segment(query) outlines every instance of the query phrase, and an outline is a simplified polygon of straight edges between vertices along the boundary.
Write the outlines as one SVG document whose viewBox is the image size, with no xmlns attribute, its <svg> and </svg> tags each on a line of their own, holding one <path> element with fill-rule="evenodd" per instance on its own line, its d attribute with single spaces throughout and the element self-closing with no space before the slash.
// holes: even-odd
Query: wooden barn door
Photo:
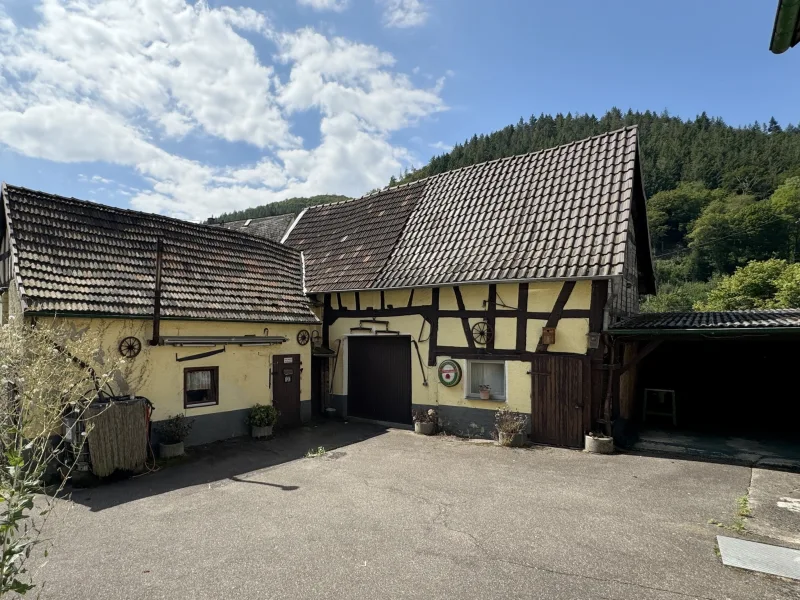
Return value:
<svg viewBox="0 0 800 600">
<path fill-rule="evenodd" d="M 348 387 L 347 410 L 348 415 L 378 421 L 402 424 L 411 424 L 411 345 L 408 336 L 351 336 L 348 340 Z"/>
<path fill-rule="evenodd" d="M 531 420 L 531 440 L 536 443 L 579 448 L 583 447 L 586 417 L 589 408 L 590 374 L 588 359 L 584 357 L 554 356 L 541 355 L 533 358 L 531 366 L 531 397 L 532 401 Z"/>
</svg>

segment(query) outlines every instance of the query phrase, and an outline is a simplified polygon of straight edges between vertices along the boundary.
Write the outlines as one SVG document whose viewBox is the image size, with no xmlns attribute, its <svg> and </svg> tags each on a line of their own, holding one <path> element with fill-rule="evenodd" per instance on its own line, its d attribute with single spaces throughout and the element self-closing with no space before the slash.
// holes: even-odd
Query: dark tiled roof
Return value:
<svg viewBox="0 0 800 600">
<path fill-rule="evenodd" d="M 302 260 L 299 253 L 278 243 L 214 226 L 198 225 L 179 220 L 76 200 L 3 184 L 3 201 L 12 247 L 12 258 L 28 311 L 143 316 L 153 315 L 157 239 L 163 239 L 162 316 L 168 318 L 289 322 L 316 321 L 303 290 Z"/>
<path fill-rule="evenodd" d="M 779 309 L 777 310 L 756 310 L 713 312 L 683 312 L 649 313 L 641 314 L 619 322 L 609 328 L 611 332 L 625 330 L 648 330 L 732 329 L 800 327 L 800 309 Z"/>
<path fill-rule="evenodd" d="M 291 224 L 295 219 L 296 215 L 292 214 L 281 215 L 264 217 L 242 220 L 226 222 L 222 224 L 223 227 L 240 231 L 275 241 L 280 241 L 283 236 Z"/>
<path fill-rule="evenodd" d="M 416 183 L 395 188 L 359 199 L 311 207 L 304 211 L 288 237 L 286 243 L 305 252 L 306 280 L 309 291 L 318 292 L 349 289 L 364 289 L 372 287 L 388 260 L 390 254 L 425 187 L 425 183 Z M 308 286 L 308 282 L 313 282 L 313 286 Z"/>
<path fill-rule="evenodd" d="M 308 291 L 324 291 L 406 287 L 487 281 L 610 277 L 622 274 L 632 205 L 636 197 L 643 203 L 643 194 L 634 192 L 637 169 L 637 131 L 635 126 L 540 152 L 492 161 L 433 176 L 415 183 L 393 188 L 354 201 L 307 209 L 286 242 L 305 252 Z M 638 242 L 649 248 L 645 225 Z M 640 265 L 652 279 L 650 260 Z M 644 205 L 637 212 L 644 218 Z"/>
</svg>

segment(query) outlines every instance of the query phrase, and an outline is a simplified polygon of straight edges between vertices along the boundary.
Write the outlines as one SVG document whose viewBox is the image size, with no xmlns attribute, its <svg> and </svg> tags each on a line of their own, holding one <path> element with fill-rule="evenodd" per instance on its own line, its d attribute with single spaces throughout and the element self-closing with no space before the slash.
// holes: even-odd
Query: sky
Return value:
<svg viewBox="0 0 800 600">
<path fill-rule="evenodd" d="M 291 197 L 330 193 L 360 196 L 477 133 L 488 133 L 538 113 L 603 113 L 610 108 L 663 111 L 689 119 L 704 111 L 736 126 L 775 117 L 780 124 L 800 124 L 800 47 L 775 56 L 768 49 L 777 2 L 752 0 L 674 0 L 668 4 L 635 0 L 517 0 L 207 0 L 0 0 L 0 178 L 8 183 L 118 206 L 195 220 Z"/>
</svg>

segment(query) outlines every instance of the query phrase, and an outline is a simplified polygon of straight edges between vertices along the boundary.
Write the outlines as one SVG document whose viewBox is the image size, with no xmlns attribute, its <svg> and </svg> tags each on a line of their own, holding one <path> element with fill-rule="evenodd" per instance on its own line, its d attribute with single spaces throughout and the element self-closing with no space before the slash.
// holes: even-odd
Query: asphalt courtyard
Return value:
<svg viewBox="0 0 800 600">
<path fill-rule="evenodd" d="M 183 462 L 146 476 L 74 492 L 70 502 L 63 501 L 47 533 L 54 539 L 49 560 L 33 570 L 38 581 L 46 580 L 43 599 L 116 599 L 417 598 L 665 599 L 693 598 L 735 599 L 800 598 L 800 585 L 723 566 L 715 551 L 715 537 L 721 530 L 708 521 L 733 522 L 737 498 L 747 493 L 752 471 L 746 467 L 622 454 L 602 456 L 552 448 L 510 449 L 359 424 L 329 423 L 263 442 L 241 441 L 210 445 Z M 305 459 L 306 450 L 322 446 L 331 450 L 321 456 Z"/>
</svg>

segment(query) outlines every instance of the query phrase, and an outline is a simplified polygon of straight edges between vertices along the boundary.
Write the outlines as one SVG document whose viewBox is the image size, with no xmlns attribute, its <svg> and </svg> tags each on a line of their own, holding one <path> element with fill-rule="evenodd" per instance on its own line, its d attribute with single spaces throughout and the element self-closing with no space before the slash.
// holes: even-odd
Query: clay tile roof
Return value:
<svg viewBox="0 0 800 600">
<path fill-rule="evenodd" d="M 12 269 L 27 309 L 34 312 L 72 314 L 99 314 L 137 317 L 153 315 L 157 239 L 163 240 L 162 285 L 162 317 L 213 320 L 233 320 L 271 322 L 316 322 L 304 292 L 302 259 L 299 252 L 275 242 L 216 226 L 200 225 L 161 216 L 121 209 L 3 184 L 2 196 L 11 252 Z"/>
<path fill-rule="evenodd" d="M 660 330 L 701 330 L 724 329 L 773 328 L 800 327 L 800 309 L 776 309 L 774 310 L 753 310 L 710 312 L 682 312 L 648 313 L 635 316 L 618 322 L 609 328 L 610 332 L 637 330 L 645 331 Z"/>
<path fill-rule="evenodd" d="M 275 241 L 280 241 L 284 234 L 295 219 L 296 215 L 292 214 L 280 215 L 225 222 L 221 225 L 226 228 L 237 230 L 254 235 Z"/>
<path fill-rule="evenodd" d="M 458 169 L 347 202 L 310 208 L 301 215 L 285 242 L 305 253 L 308 291 L 313 292 L 428 286 L 485 281 L 610 277 L 622 274 L 638 168 L 637 129 L 631 127 L 528 155 L 510 157 Z M 646 250 L 650 247 L 644 223 L 644 235 L 636 237 Z M 640 261 L 640 265 L 652 275 L 650 261 Z M 643 218 L 644 206 L 637 213 Z"/>
</svg>

